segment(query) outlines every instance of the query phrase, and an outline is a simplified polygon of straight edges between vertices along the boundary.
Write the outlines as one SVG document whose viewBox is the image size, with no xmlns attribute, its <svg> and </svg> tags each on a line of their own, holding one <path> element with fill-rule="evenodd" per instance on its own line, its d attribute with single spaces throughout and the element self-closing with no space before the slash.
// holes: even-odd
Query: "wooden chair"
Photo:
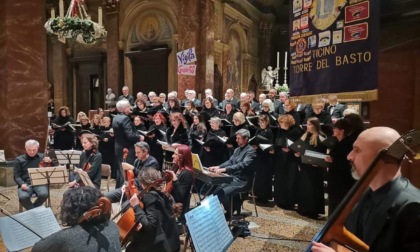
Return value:
<svg viewBox="0 0 420 252">
<path fill-rule="evenodd" d="M 101 176 L 103 177 L 107 177 L 107 190 L 109 193 L 109 187 L 111 175 L 111 166 L 107 164 L 102 164 L 101 167 Z"/>
</svg>

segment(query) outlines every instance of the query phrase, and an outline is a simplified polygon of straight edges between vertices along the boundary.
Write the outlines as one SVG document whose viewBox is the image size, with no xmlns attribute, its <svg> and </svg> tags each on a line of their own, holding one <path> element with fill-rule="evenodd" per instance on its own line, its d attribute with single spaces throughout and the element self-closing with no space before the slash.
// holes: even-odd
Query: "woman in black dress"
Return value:
<svg viewBox="0 0 420 252">
<path fill-rule="evenodd" d="M 273 167 L 273 162 L 274 160 L 272 154 L 269 153 L 268 150 L 264 151 L 257 145 L 253 145 L 254 149 L 256 149 L 257 154 L 256 158 L 255 173 L 255 183 L 254 192 L 257 198 L 256 200 L 260 203 L 266 203 L 272 199 L 272 189 Z M 262 139 L 267 140 L 267 144 L 273 143 L 274 137 L 273 133 L 270 126 L 270 121 L 268 115 L 259 115 L 259 126 L 255 133 L 255 137 L 259 137 Z"/>
<path fill-rule="evenodd" d="M 80 168 L 87 173 L 90 179 L 96 188 L 100 190 L 101 178 L 101 174 L 102 156 L 98 149 L 98 140 L 94 134 L 83 134 L 81 137 L 81 143 L 83 147 L 83 151 L 80 157 L 79 168 Z M 73 187 L 76 185 L 81 183 L 80 177 L 76 175 L 75 179 L 69 183 L 69 187 Z M 89 185 L 84 185 L 87 186 Z"/>
<path fill-rule="evenodd" d="M 171 194 L 174 198 L 175 202 L 183 204 L 182 213 L 179 219 L 183 223 L 185 223 L 185 213 L 189 211 L 190 207 L 191 188 L 193 184 L 194 180 L 194 172 L 192 162 L 192 156 L 190 148 L 187 146 L 182 144 L 177 146 L 172 156 L 174 165 L 173 170 L 169 170 L 173 175 L 173 188 Z"/>
<path fill-rule="evenodd" d="M 206 113 L 208 116 L 208 118 L 215 117 L 219 117 L 219 112 L 214 105 L 214 102 L 212 98 L 210 97 L 206 97 L 203 101 L 203 108 L 201 112 L 202 113 Z"/>
<path fill-rule="evenodd" d="M 317 219 L 319 214 L 325 214 L 324 184 L 323 183 L 323 168 L 308 164 L 303 164 L 302 161 L 299 165 L 300 170 L 299 175 L 298 204 L 298 213 L 309 218 Z M 325 137 L 320 129 L 320 121 L 315 117 L 307 119 L 307 130 L 300 139 L 308 145 L 307 150 L 315 151 L 321 153 L 326 153 L 326 148 L 321 143 L 321 138 Z M 298 158 L 305 153 L 296 152 L 295 154 Z"/>
<path fill-rule="evenodd" d="M 132 241 L 127 247 L 126 252 L 136 252 L 163 251 L 167 252 L 178 251 L 180 250 L 180 243 L 178 231 L 171 201 L 163 191 L 161 186 L 151 187 L 143 196 L 142 201 L 144 208 L 143 210 L 140 206 L 140 201 L 135 193 L 130 200 L 130 204 L 134 209 L 136 222 L 138 222 L 141 226 L 140 230 L 135 230 Z M 152 183 L 161 178 L 160 172 L 153 168 L 145 168 L 141 170 L 138 178 L 143 189 L 148 188 Z"/>
<path fill-rule="evenodd" d="M 192 124 L 189 129 L 190 144 L 191 148 L 191 152 L 196 154 L 200 154 L 202 150 L 202 145 L 198 143 L 195 139 L 197 139 L 203 142 L 205 138 L 207 133 L 207 129 L 205 124 L 203 123 L 201 115 L 194 115 Z"/>
<path fill-rule="evenodd" d="M 154 124 L 150 125 L 149 131 L 156 129 L 155 133 L 150 134 L 145 137 L 144 138 L 144 142 L 145 141 L 149 144 L 150 150 L 150 155 L 156 158 L 159 164 L 160 169 L 162 169 L 163 163 L 163 152 L 162 148 L 160 144 L 157 144 L 157 140 L 163 141 L 167 140 L 165 134 L 167 129 L 166 124 L 166 120 L 162 113 L 157 112 L 153 117 Z"/>
<path fill-rule="evenodd" d="M 350 122 L 346 119 L 340 119 L 334 124 L 333 134 L 337 139 L 338 141 L 332 148 L 326 159 L 327 162 L 331 162 L 328 172 L 328 197 L 329 201 L 328 210 L 328 215 L 330 216 L 344 197 L 354 184 L 356 182 L 351 175 L 351 165 L 347 158 L 348 154 L 352 151 L 354 141 L 353 141 L 347 136 L 350 131 Z"/>
<path fill-rule="evenodd" d="M 224 130 L 220 128 L 222 124 L 220 118 L 216 117 L 212 117 L 210 120 L 210 128 L 205 139 L 206 144 L 211 140 L 212 145 L 204 146 L 201 157 L 200 157 L 204 166 L 207 167 L 218 165 L 226 161 L 228 157 L 227 156 L 227 147 L 218 137 L 225 138 L 226 134 Z"/>
<path fill-rule="evenodd" d="M 294 118 L 290 115 L 287 114 L 279 116 L 278 120 L 280 128 L 277 133 L 274 150 L 270 152 L 274 154 L 275 163 L 274 176 L 274 202 L 279 207 L 288 210 L 293 210 L 296 203 L 297 203 L 296 194 L 298 183 L 298 166 L 300 158 L 296 157 L 293 152 L 288 147 L 287 141 L 289 140 L 293 142 L 297 141 L 302 136 L 303 132 L 302 128 L 296 124 Z"/>
<path fill-rule="evenodd" d="M 113 131 L 111 127 L 111 121 L 110 117 L 105 116 L 102 120 L 101 135 L 102 141 L 99 145 L 99 150 L 102 155 L 102 162 L 103 164 L 107 164 L 111 166 L 111 178 L 116 178 L 116 167 L 118 167 L 118 165 L 114 164 L 115 160 L 115 154 L 114 156 L 115 148 L 115 143 Z"/>
<path fill-rule="evenodd" d="M 52 128 L 54 129 L 54 149 L 65 150 L 69 150 L 73 148 L 74 144 L 74 133 L 69 124 L 74 124 L 74 122 L 73 118 L 72 118 L 68 107 L 64 106 L 59 109 L 58 115 L 52 124 Z"/>
</svg>

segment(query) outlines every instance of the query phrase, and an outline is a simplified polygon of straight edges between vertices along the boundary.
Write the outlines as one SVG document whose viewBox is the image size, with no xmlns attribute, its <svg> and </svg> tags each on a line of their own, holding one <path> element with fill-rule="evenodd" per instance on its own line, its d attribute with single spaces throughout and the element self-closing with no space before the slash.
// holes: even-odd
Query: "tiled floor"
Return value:
<svg viewBox="0 0 420 252">
<path fill-rule="evenodd" d="M 299 216 L 296 212 L 284 210 L 276 207 L 266 206 L 258 206 L 257 208 L 259 217 L 255 217 L 254 211 L 252 216 L 247 218 L 247 221 L 258 227 L 250 229 L 252 235 L 245 238 L 240 237 L 236 239 L 228 251 L 245 251 L 249 252 L 256 251 L 304 251 L 311 239 L 322 226 L 325 221 L 317 221 Z M 0 192 L 6 195 L 10 200 L 6 199 L 0 195 L 0 206 L 12 213 L 18 213 L 17 190 L 14 185 L 13 187 L 0 187 Z M 57 215 L 63 192 L 66 190 L 66 186 L 51 188 L 52 207 L 53 212 Z M 243 207 L 247 210 L 254 210 L 254 206 L 246 200 Z M 0 238 L 0 252 L 6 251 Z M 102 183 L 102 188 L 106 189 L 106 183 L 104 179 Z M 192 205 L 195 204 L 194 200 L 199 198 L 192 196 Z M 115 185 L 111 182 L 111 188 Z"/>
</svg>

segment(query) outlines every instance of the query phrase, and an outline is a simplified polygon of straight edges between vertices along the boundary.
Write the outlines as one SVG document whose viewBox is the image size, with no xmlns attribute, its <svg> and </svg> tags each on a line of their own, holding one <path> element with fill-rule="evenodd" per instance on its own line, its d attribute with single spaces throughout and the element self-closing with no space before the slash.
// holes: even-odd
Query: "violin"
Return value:
<svg viewBox="0 0 420 252">
<path fill-rule="evenodd" d="M 51 167 L 52 165 L 51 166 L 51 161 L 47 162 L 43 160 L 47 157 L 48 157 L 49 151 L 48 147 L 47 147 L 44 154 L 44 159 L 39 163 L 39 167 L 41 168 L 46 167 Z"/>
<path fill-rule="evenodd" d="M 120 238 L 122 247 L 125 247 L 131 239 L 132 236 L 138 225 L 138 223 L 135 218 L 134 208 L 130 207 L 121 217 L 118 221 L 117 224 L 119 228 Z M 164 172 L 163 177 L 153 182 L 140 192 L 137 196 L 140 201 L 140 207 L 144 210 L 144 205 L 142 204 L 141 199 L 148 191 L 164 182 L 172 181 L 172 174 L 168 172 Z"/>
</svg>

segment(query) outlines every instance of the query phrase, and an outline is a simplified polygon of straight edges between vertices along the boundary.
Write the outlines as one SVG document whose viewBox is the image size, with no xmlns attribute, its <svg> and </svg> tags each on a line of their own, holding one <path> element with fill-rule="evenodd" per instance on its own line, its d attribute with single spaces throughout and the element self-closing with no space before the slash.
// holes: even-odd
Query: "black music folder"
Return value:
<svg viewBox="0 0 420 252">
<path fill-rule="evenodd" d="M 296 152 L 304 153 L 308 147 L 308 143 L 307 143 L 304 141 L 300 139 L 296 141 L 292 144 L 287 147 Z"/>
<path fill-rule="evenodd" d="M 220 147 L 225 144 L 220 141 L 221 140 L 215 139 L 213 138 L 206 141 L 202 141 L 196 138 L 193 140 L 197 141 L 197 142 L 205 147 L 212 147 L 210 148 Z"/>
<path fill-rule="evenodd" d="M 233 136 L 226 139 L 222 138 L 223 137 L 217 136 L 217 137 L 219 140 L 227 145 L 228 144 L 232 144 L 232 145 L 236 144 L 236 135 L 233 135 Z"/>
<path fill-rule="evenodd" d="M 257 135 L 249 139 L 249 144 L 251 145 L 266 144 L 270 144 L 271 142 L 271 141 L 264 137 L 260 135 Z"/>
<path fill-rule="evenodd" d="M 153 129 L 148 131 L 144 131 L 138 130 L 139 133 L 145 136 L 152 135 L 152 134 L 156 134 L 158 130 L 157 128 L 153 128 Z"/>
<path fill-rule="evenodd" d="M 274 149 L 275 146 L 272 144 L 260 144 L 258 145 L 261 150 L 266 151 L 266 150 L 268 151 Z"/>
<path fill-rule="evenodd" d="M 327 167 L 331 164 L 324 160 L 325 159 L 327 155 L 323 153 L 307 150 L 303 153 L 305 154 L 301 156 L 302 163 L 313 165 L 321 167 Z"/>
<path fill-rule="evenodd" d="M 338 142 L 338 140 L 335 136 L 331 136 L 322 141 L 322 144 L 328 148 L 328 149 L 332 149 Z"/>
<path fill-rule="evenodd" d="M 259 127 L 259 116 L 247 116 L 246 118 L 246 122 L 247 121 L 249 125 L 257 127 Z"/>
</svg>

